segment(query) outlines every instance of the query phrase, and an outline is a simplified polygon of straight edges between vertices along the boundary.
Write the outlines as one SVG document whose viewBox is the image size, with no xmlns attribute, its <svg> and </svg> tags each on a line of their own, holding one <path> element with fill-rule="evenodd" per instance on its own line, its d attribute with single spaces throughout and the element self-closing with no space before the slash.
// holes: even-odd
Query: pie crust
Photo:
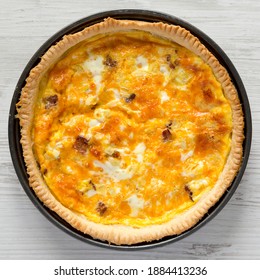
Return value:
<svg viewBox="0 0 260 280">
<path fill-rule="evenodd" d="M 158 240 L 167 236 L 178 235 L 189 229 L 197 223 L 221 197 L 231 184 L 239 169 L 241 162 L 243 150 L 242 145 L 244 137 L 243 132 L 244 124 L 243 115 L 237 92 L 226 70 L 198 39 L 192 35 L 189 31 L 179 26 L 164 24 L 166 23 L 151 23 L 139 21 L 119 20 L 109 18 L 101 22 L 86 28 L 82 31 L 71 35 L 64 36 L 62 40 L 48 50 L 43 56 L 39 64 L 31 70 L 21 94 L 20 100 L 17 105 L 18 117 L 20 121 L 21 129 L 21 141 L 24 159 L 29 177 L 29 182 L 34 191 L 41 201 L 49 208 L 55 212 L 67 222 L 80 231 L 91 236 L 96 239 L 103 240 L 116 244 L 133 244 Z M 132 227 L 131 225 L 111 224 L 105 224 L 94 222 L 88 219 L 83 215 L 69 209 L 57 200 L 51 192 L 45 181 L 36 161 L 33 149 L 33 141 L 31 133 L 34 119 L 34 109 L 37 98 L 39 83 L 42 78 L 51 65 L 57 62 L 62 55 L 69 49 L 77 44 L 98 34 L 129 31 L 130 30 L 141 30 L 172 41 L 189 50 L 201 58 L 206 63 L 210 66 L 216 78 L 222 86 L 225 98 L 229 101 L 232 112 L 232 121 L 233 125 L 231 139 L 231 148 L 224 167 L 216 183 L 212 189 L 201 197 L 193 206 L 166 222 L 140 227 Z"/>
</svg>

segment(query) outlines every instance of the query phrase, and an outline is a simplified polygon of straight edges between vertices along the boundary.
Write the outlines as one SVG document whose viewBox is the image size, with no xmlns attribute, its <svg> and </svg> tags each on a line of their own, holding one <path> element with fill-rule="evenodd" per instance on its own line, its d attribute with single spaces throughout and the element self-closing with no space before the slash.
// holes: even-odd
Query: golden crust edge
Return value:
<svg viewBox="0 0 260 280">
<path fill-rule="evenodd" d="M 94 238 L 107 241 L 116 244 L 134 244 L 146 241 L 158 240 L 167 236 L 179 234 L 189 229 L 196 224 L 221 197 L 230 185 L 239 169 L 241 163 L 243 151 L 242 145 L 244 137 L 243 132 L 244 125 L 243 114 L 237 92 L 226 70 L 198 39 L 192 35 L 189 31 L 178 26 L 170 25 L 162 23 L 152 23 L 124 20 L 117 20 L 109 18 L 101 22 L 86 28 L 82 31 L 71 35 L 64 36 L 62 40 L 48 50 L 42 57 L 40 62 L 36 67 L 32 69 L 26 81 L 26 84 L 22 91 L 20 100 L 17 105 L 18 117 L 20 119 L 21 131 L 21 142 L 23 149 L 23 153 L 25 162 L 29 176 L 29 182 L 36 194 L 47 207 L 56 212 L 66 221 L 74 227 L 83 232 L 90 235 Z M 97 34 L 127 30 L 131 29 L 142 30 L 150 32 L 156 35 L 170 39 L 185 47 L 201 57 L 206 62 L 211 66 L 216 77 L 222 85 L 224 90 L 225 95 L 230 102 L 232 110 L 233 122 L 232 140 L 231 149 L 225 167 L 213 189 L 192 207 L 188 210 L 166 223 L 139 228 L 133 228 L 129 226 L 117 225 L 107 225 L 99 224 L 89 221 L 83 216 L 69 210 L 56 200 L 43 180 L 32 151 L 32 141 L 30 133 L 33 115 L 31 114 L 36 97 L 38 83 L 46 68 L 56 61 L 66 50 L 80 42 Z"/>
</svg>

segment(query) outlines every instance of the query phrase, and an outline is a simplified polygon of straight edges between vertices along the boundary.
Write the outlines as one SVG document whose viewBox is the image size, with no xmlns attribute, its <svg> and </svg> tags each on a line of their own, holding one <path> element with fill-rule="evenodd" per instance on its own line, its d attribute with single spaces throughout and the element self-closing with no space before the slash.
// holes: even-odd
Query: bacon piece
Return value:
<svg viewBox="0 0 260 280">
<path fill-rule="evenodd" d="M 185 190 L 188 194 L 191 201 L 194 202 L 193 197 L 193 193 L 190 189 L 188 185 L 185 185 L 184 188 Z"/>
<path fill-rule="evenodd" d="M 116 67 L 117 65 L 117 61 L 112 59 L 110 55 L 107 55 L 105 61 L 104 60 L 104 65 L 111 67 Z"/>
<path fill-rule="evenodd" d="M 164 130 L 163 130 L 162 134 L 163 140 L 164 142 L 168 142 L 168 141 L 172 140 L 172 135 L 169 129 L 168 128 Z"/>
<path fill-rule="evenodd" d="M 171 129 L 172 123 L 171 119 L 166 125 L 166 128 Z"/>
<path fill-rule="evenodd" d="M 79 152 L 79 153 L 84 154 L 85 154 L 87 150 L 89 145 L 88 144 L 89 141 L 85 138 L 81 136 L 77 136 L 76 141 L 74 143 L 73 148 Z"/>
<path fill-rule="evenodd" d="M 89 184 L 94 188 L 92 189 L 96 190 L 96 186 L 95 185 L 92 181 L 91 179 L 89 182 Z"/>
<path fill-rule="evenodd" d="M 97 205 L 96 210 L 102 217 L 103 215 L 107 210 L 107 207 L 103 202 L 99 201 Z"/>
<path fill-rule="evenodd" d="M 113 158 L 120 158 L 120 152 L 116 151 L 114 151 L 112 155 Z"/>
<path fill-rule="evenodd" d="M 95 105 L 91 106 L 91 110 L 95 110 L 98 105 L 99 104 L 93 104 Z"/>
<path fill-rule="evenodd" d="M 169 66 L 171 69 L 175 69 L 176 66 L 174 62 L 173 64 L 171 60 L 171 56 L 172 55 L 168 54 L 166 56 L 166 61 L 167 61 Z"/>
<path fill-rule="evenodd" d="M 125 98 L 125 101 L 128 103 L 132 102 L 135 98 L 136 96 L 136 94 L 132 93 L 129 97 Z"/>
<path fill-rule="evenodd" d="M 56 106 L 58 101 L 58 97 L 57 95 L 54 95 L 44 98 L 45 105 L 45 109 L 50 109 L 52 107 Z"/>
</svg>

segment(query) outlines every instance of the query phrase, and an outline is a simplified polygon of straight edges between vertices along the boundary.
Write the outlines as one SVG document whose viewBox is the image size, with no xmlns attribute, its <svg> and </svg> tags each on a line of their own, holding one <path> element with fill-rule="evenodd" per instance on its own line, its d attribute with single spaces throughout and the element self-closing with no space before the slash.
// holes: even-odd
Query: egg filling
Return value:
<svg viewBox="0 0 260 280">
<path fill-rule="evenodd" d="M 104 224 L 118 224 L 139 227 L 164 223 L 191 207 L 206 193 L 214 187 L 225 164 L 231 147 L 232 113 L 229 102 L 224 96 L 222 87 L 215 77 L 210 67 L 198 56 L 177 44 L 142 31 L 132 31 L 99 35 L 78 44 L 66 52 L 44 75 L 39 85 L 39 94 L 35 107 L 32 133 L 34 153 L 45 181 L 54 196 L 66 207 L 77 213 L 83 214 L 91 221 Z"/>
</svg>

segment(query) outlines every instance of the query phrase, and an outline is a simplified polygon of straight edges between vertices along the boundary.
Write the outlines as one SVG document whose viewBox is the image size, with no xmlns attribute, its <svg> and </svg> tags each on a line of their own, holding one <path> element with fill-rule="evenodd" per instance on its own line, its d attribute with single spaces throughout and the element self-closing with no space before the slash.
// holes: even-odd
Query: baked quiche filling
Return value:
<svg viewBox="0 0 260 280">
<path fill-rule="evenodd" d="M 224 167 L 231 148 L 232 114 L 230 103 L 224 96 L 222 87 L 214 75 L 212 70 L 201 58 L 182 46 L 143 31 L 122 32 L 99 35 L 81 42 L 67 51 L 57 62 L 53 64 L 42 78 L 39 85 L 37 101 L 34 108 L 34 119 L 32 129 L 33 151 L 39 165 L 43 177 L 51 192 L 65 207 L 85 216 L 92 222 L 112 225 L 117 224 L 138 227 L 164 223 L 193 206 L 199 199 L 213 188 Z"/>
</svg>

